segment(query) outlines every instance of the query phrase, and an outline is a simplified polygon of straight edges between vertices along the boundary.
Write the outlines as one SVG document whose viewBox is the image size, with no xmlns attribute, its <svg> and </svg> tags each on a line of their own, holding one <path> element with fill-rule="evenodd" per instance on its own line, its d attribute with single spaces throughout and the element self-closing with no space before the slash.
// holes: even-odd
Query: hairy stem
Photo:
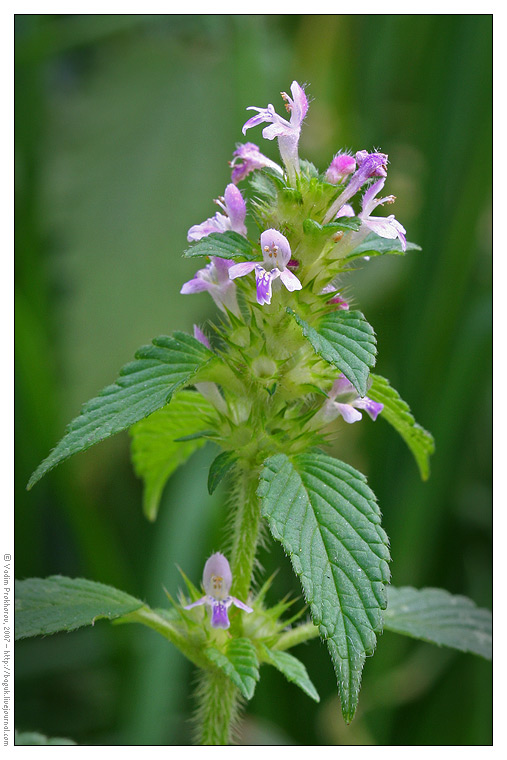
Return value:
<svg viewBox="0 0 507 760">
<path fill-rule="evenodd" d="M 202 745 L 229 745 L 231 741 L 231 730 L 237 717 L 238 709 L 238 690 L 226 675 L 218 670 L 209 670 L 203 672 L 198 692 L 198 710 L 197 715 L 198 727 L 197 744 Z"/>
<path fill-rule="evenodd" d="M 249 462 L 244 460 L 237 465 L 233 497 L 236 513 L 233 530 L 233 538 L 231 558 L 231 567 L 233 578 L 233 593 L 239 599 L 246 600 L 250 589 L 260 531 L 260 504 L 256 493 L 259 477 L 259 470 Z M 239 691 L 225 674 L 218 670 L 206 670 L 202 675 L 197 695 L 198 702 L 197 719 L 199 745 L 228 745 L 231 740 L 231 729 L 237 717 L 239 709 Z M 231 622 L 231 634 L 242 635 L 242 615 L 235 615 Z"/>
<path fill-rule="evenodd" d="M 231 564 L 233 579 L 233 592 L 239 599 L 246 600 L 250 590 L 260 530 L 260 506 L 256 491 L 258 486 L 259 478 L 258 468 L 245 461 L 238 465 L 236 487 L 234 496 L 235 500 L 236 517 L 234 525 Z"/>
</svg>

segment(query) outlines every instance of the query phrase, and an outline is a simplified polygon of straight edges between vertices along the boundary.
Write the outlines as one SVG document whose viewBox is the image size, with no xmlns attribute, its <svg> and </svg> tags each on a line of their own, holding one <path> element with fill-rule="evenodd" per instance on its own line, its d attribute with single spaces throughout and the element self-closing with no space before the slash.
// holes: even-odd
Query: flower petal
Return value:
<svg viewBox="0 0 507 760">
<path fill-rule="evenodd" d="M 382 403 L 373 401 L 373 400 L 367 397 L 362 397 L 364 398 L 359 398 L 353 403 L 356 408 L 364 409 L 374 422 L 379 415 L 385 406 Z"/>
<path fill-rule="evenodd" d="M 261 233 L 260 240 L 263 255 L 265 262 L 272 265 L 275 264 L 278 268 L 283 269 L 287 266 L 291 258 L 291 250 L 289 242 L 285 236 L 275 229 L 268 229 Z M 275 255 L 269 256 L 270 253 Z"/>
<path fill-rule="evenodd" d="M 246 236 L 247 231 L 244 223 L 246 215 L 246 204 L 239 189 L 233 184 L 233 183 L 229 183 L 226 188 L 224 195 L 227 213 L 229 218 L 232 230 Z"/>
<path fill-rule="evenodd" d="M 199 325 L 194 324 L 193 329 L 194 338 L 207 348 L 211 350 L 211 346 L 207 337 L 204 333 L 198 326 Z"/>
<path fill-rule="evenodd" d="M 211 283 L 198 276 L 199 273 L 197 273 L 192 280 L 190 280 L 183 285 L 180 291 L 181 294 L 192 294 L 209 290 L 213 287 Z"/>
<path fill-rule="evenodd" d="M 345 376 L 346 375 L 341 374 L 338 379 L 334 381 L 332 388 L 328 395 L 329 399 L 334 399 L 338 396 L 340 396 L 346 393 L 348 394 L 353 392 L 355 398 L 357 396 L 357 392 L 354 387 L 350 382 Z"/>
<path fill-rule="evenodd" d="M 241 601 L 234 597 L 230 597 L 231 602 L 237 607 L 248 613 L 249 613 L 253 612 L 253 609 Z"/>
<path fill-rule="evenodd" d="M 232 575 L 229 563 L 226 557 L 220 553 L 214 553 L 207 561 L 204 567 L 203 574 L 203 586 L 208 595 L 219 601 L 225 600 L 228 595 L 232 582 Z"/>
<path fill-rule="evenodd" d="M 365 192 L 362 198 L 362 211 L 361 213 L 365 216 L 369 216 L 371 212 L 381 201 L 374 202 L 374 199 L 384 186 L 385 182 L 385 177 L 379 181 L 372 184 Z"/>
<path fill-rule="evenodd" d="M 267 271 L 258 264 L 256 267 L 256 283 L 257 301 L 260 305 L 269 304 L 271 303 L 272 291 L 272 280 L 278 276 L 279 272 L 278 270 Z"/>
<path fill-rule="evenodd" d="M 398 231 L 395 225 L 391 224 L 395 216 L 389 217 L 368 217 L 363 219 L 363 223 L 379 236 L 389 239 L 394 239 L 398 237 Z"/>
<path fill-rule="evenodd" d="M 342 403 L 334 402 L 340 414 L 343 418 L 345 422 L 351 424 L 362 419 L 361 413 L 351 405 Z"/>
<path fill-rule="evenodd" d="M 299 279 L 290 270 L 286 269 L 280 271 L 280 278 L 283 283 L 287 289 L 292 292 L 293 291 L 302 289 L 302 285 Z"/>
<path fill-rule="evenodd" d="M 302 86 L 295 80 L 291 84 L 292 101 L 291 104 L 291 123 L 300 126 L 308 110 L 308 99 Z"/>
<path fill-rule="evenodd" d="M 207 596 L 205 596 L 200 599 L 188 605 L 184 606 L 184 609 L 187 610 L 191 609 L 195 607 L 203 605 L 210 602 Z"/>
<path fill-rule="evenodd" d="M 211 619 L 211 627 L 216 628 L 228 629 L 230 626 L 230 622 L 228 617 L 227 606 L 223 602 L 217 601 L 212 604 L 211 611 L 212 614 Z"/>
<path fill-rule="evenodd" d="M 242 262 L 229 267 L 229 277 L 231 280 L 240 277 L 244 276 L 252 271 L 256 266 L 256 262 Z"/>
</svg>

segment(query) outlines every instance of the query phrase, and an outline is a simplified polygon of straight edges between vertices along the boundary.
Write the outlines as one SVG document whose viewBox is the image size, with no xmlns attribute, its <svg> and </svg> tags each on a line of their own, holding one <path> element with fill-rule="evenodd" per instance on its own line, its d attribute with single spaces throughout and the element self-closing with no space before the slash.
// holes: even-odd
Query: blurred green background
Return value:
<svg viewBox="0 0 507 760">
<path fill-rule="evenodd" d="M 230 179 L 228 162 L 250 105 L 282 107 L 279 95 L 296 78 L 313 98 L 302 136 L 300 153 L 324 170 L 337 149 L 380 149 L 391 157 L 387 191 L 397 196 L 395 214 L 424 252 L 373 260 L 346 280 L 347 292 L 377 330 L 379 349 L 378 373 L 387 376 L 437 442 L 430 482 L 421 483 L 413 460 L 395 433 L 381 420 L 348 427 L 337 437 L 334 453 L 365 472 L 381 506 L 392 549 L 394 585 L 437 586 L 472 597 L 480 606 L 491 606 L 491 16 L 485 15 L 251 15 L 70 15 L 16 16 L 16 577 L 68 574 L 110 583 L 155 605 L 164 605 L 163 586 L 174 595 L 180 585 L 176 563 L 197 583 L 207 554 L 220 548 L 226 521 L 223 492 L 210 499 L 204 484 L 213 449 L 203 449 L 168 484 L 157 524 L 148 524 L 141 514 L 141 485 L 130 470 L 128 434 L 116 437 L 65 463 L 27 494 L 24 484 L 86 400 L 115 379 L 118 369 L 155 335 L 192 327 L 215 313 L 208 296 L 181 297 L 178 290 L 197 268 L 182 257 L 188 227 L 215 213 L 213 202 Z M 386 632 L 379 640 L 376 656 L 366 663 L 358 716 L 347 728 L 340 715 L 332 666 L 324 645 L 315 641 L 297 650 L 322 696 L 319 706 L 266 666 L 241 730 L 245 744 L 392 744 L 396 745 L 483 744 L 491 743 L 491 666 L 478 658 L 442 650 Z M 194 675 L 184 658 L 151 630 L 99 623 L 95 628 L 19 643 L 16 658 L 16 728 L 71 738 L 85 744 L 189 744 Z M 266 572 L 281 567 L 270 598 L 300 593 L 283 552 L 270 541 L 260 557 Z M 247 135 L 277 160 L 277 145 L 262 140 L 259 128 Z"/>
</svg>

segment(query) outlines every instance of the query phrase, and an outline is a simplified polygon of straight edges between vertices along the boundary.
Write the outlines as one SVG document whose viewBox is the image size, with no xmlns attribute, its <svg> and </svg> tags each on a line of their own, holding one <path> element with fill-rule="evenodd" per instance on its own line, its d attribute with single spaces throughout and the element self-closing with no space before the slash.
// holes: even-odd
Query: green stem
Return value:
<svg viewBox="0 0 507 760">
<path fill-rule="evenodd" d="M 256 493 L 259 481 L 259 469 L 246 460 L 238 464 L 236 486 L 234 494 L 236 514 L 234 529 L 231 559 L 231 567 L 233 579 L 233 594 L 241 600 L 246 601 L 251 584 L 260 530 L 260 504 Z"/>
<path fill-rule="evenodd" d="M 256 492 L 259 479 L 259 470 L 251 462 L 244 460 L 237 465 L 233 498 L 236 511 L 231 559 L 231 567 L 233 578 L 233 593 L 238 598 L 246 602 L 250 589 L 260 530 L 260 506 Z M 198 727 L 198 740 L 200 745 L 229 745 L 231 738 L 231 729 L 237 717 L 239 706 L 239 690 L 224 673 L 218 670 L 206 670 L 202 675 L 197 695 L 198 701 L 197 719 Z M 242 634 L 242 615 L 235 615 L 231 622 L 231 634 L 238 636 Z"/>
<path fill-rule="evenodd" d="M 222 671 L 216 670 L 203 672 L 198 692 L 199 706 L 197 714 L 198 724 L 197 744 L 202 745 L 217 745 L 226 746 L 231 743 L 231 731 L 238 713 L 238 690 L 230 680 Z"/>
</svg>

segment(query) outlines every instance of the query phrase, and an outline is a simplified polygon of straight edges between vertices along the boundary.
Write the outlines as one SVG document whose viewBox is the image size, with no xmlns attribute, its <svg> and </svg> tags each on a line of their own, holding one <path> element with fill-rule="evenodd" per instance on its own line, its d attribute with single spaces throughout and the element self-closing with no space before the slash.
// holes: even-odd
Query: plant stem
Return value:
<svg viewBox="0 0 507 760">
<path fill-rule="evenodd" d="M 246 601 L 250 589 L 260 529 L 260 504 L 256 493 L 259 477 L 259 470 L 251 462 L 244 460 L 237 465 L 233 498 L 236 511 L 231 558 L 231 567 L 233 578 L 233 593 L 240 599 Z M 239 690 L 224 673 L 218 670 L 206 670 L 202 675 L 198 693 L 198 739 L 200 745 L 226 745 L 230 743 L 232 726 L 237 716 L 239 708 Z M 238 636 L 242 634 L 242 615 L 235 615 L 231 622 L 231 634 Z"/>
<path fill-rule="evenodd" d="M 208 670 L 203 673 L 198 693 L 199 705 L 197 716 L 198 720 L 198 745 L 219 745 L 226 746 L 230 744 L 231 738 L 231 730 L 237 716 L 238 708 L 238 690 L 226 675 L 218 670 Z"/>
<path fill-rule="evenodd" d="M 256 493 L 259 480 L 259 469 L 248 461 L 243 461 L 238 464 L 236 485 L 234 494 L 236 513 L 234 528 L 231 562 L 233 581 L 233 593 L 240 599 L 246 601 L 250 589 L 260 529 L 260 509 L 259 500 Z"/>
</svg>

